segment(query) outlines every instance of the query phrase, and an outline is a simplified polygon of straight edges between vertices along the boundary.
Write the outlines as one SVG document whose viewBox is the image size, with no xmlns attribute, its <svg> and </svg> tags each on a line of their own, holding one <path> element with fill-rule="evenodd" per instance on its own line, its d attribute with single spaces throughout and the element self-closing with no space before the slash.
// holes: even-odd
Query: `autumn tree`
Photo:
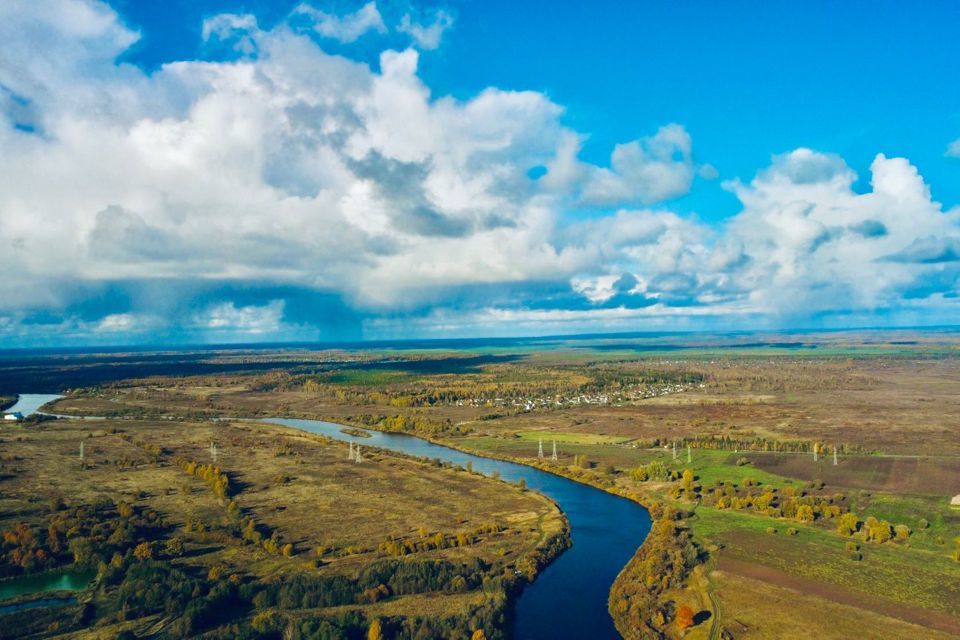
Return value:
<svg viewBox="0 0 960 640">
<path fill-rule="evenodd" d="M 379 619 L 374 619 L 370 625 L 367 636 L 368 640 L 384 640 L 384 636 L 381 623 Z"/>
<path fill-rule="evenodd" d="M 134 556 L 139 560 L 146 560 L 151 559 L 153 554 L 151 545 L 147 542 L 142 542 L 136 546 L 134 550 Z"/>
<path fill-rule="evenodd" d="M 851 511 L 840 516 L 837 531 L 842 535 L 851 536 L 857 531 L 859 522 L 856 514 Z"/>
<path fill-rule="evenodd" d="M 682 474 L 682 487 L 684 491 L 689 492 L 694 492 L 694 485 L 695 477 L 693 471 L 689 469 L 685 469 Z"/>
<path fill-rule="evenodd" d="M 487 640 L 485 633 L 482 629 L 478 628 L 473 633 L 470 640 Z"/>
<path fill-rule="evenodd" d="M 684 605 L 679 607 L 676 614 L 676 623 L 681 630 L 693 626 L 694 622 L 694 611 L 688 606 Z"/>
</svg>

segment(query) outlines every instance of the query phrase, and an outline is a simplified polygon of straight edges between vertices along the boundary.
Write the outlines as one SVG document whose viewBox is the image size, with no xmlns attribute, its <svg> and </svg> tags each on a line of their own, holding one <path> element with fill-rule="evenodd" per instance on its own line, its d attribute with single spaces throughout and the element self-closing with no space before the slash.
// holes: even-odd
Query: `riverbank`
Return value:
<svg viewBox="0 0 960 640">
<path fill-rule="evenodd" d="M 633 556 L 649 529 L 649 513 L 634 500 L 567 477 L 551 469 L 466 452 L 442 442 L 407 434 L 372 429 L 369 444 L 427 458 L 436 458 L 526 486 L 555 500 L 563 509 L 570 523 L 573 546 L 545 569 L 542 575 L 522 592 L 517 602 L 516 637 L 620 638 L 608 611 L 610 589 L 619 573 Z M 343 440 L 357 441 L 341 431 L 343 424 L 309 419 L 281 418 L 270 421 Z M 556 611 L 556 603 L 562 599 L 565 604 L 562 611 Z M 577 585 L 576 597 L 568 593 L 572 585 Z"/>
<path fill-rule="evenodd" d="M 41 429 L 19 424 L 0 431 L 0 444 L 16 441 L 17 459 L 0 459 L 3 492 L 0 496 L 0 530 L 12 530 L 20 522 L 31 535 L 18 536 L 23 548 L 52 555 L 45 533 L 53 517 L 66 523 L 83 505 L 106 505 L 100 518 L 112 525 L 129 517 L 149 522 L 162 514 L 162 526 L 134 531 L 125 548 L 94 549 L 113 575 L 95 595 L 95 614 L 105 633 L 148 630 L 151 605 L 132 607 L 130 621 L 116 621 L 119 593 L 132 598 L 141 566 L 151 558 L 150 574 L 179 571 L 199 581 L 195 588 L 208 595 L 228 589 L 232 604 L 223 611 L 232 624 L 251 625 L 258 613 L 270 612 L 279 625 L 334 624 L 346 635 L 364 633 L 375 618 L 386 628 L 456 638 L 482 627 L 488 639 L 503 638 L 510 599 L 570 545 L 570 527 L 554 501 L 507 481 L 497 482 L 459 469 L 364 445 L 360 462 L 347 459 L 347 445 L 283 426 L 248 422 L 110 421 L 92 426 L 81 421 L 60 420 L 44 423 Z M 305 585 L 320 598 L 306 610 L 280 597 L 283 589 Z M 69 606 L 58 611 L 30 610 L 34 617 L 52 622 L 66 615 Z M 175 605 L 165 625 L 180 625 L 185 602 Z M 57 557 L 66 560 L 67 540 L 59 537 Z M 205 630 L 219 617 L 190 622 Z M 19 552 L 0 559 L 4 563 L 27 556 Z M 270 591 L 254 604 L 252 599 L 262 590 Z M 79 443 L 84 443 L 85 459 L 79 460 Z"/>
</svg>

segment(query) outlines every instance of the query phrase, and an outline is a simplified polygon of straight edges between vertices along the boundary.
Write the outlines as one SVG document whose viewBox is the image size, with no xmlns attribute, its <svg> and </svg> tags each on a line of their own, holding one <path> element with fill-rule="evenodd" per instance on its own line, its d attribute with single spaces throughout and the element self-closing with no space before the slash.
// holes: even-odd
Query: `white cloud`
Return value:
<svg viewBox="0 0 960 640">
<path fill-rule="evenodd" d="M 306 16 L 314 21 L 313 28 L 319 35 L 337 40 L 343 43 L 352 43 L 369 31 L 375 31 L 382 34 L 387 32 L 387 28 L 377 7 L 375 2 L 370 1 L 355 12 L 340 16 L 323 12 L 305 3 L 300 5 L 294 10 L 295 14 Z"/>
<path fill-rule="evenodd" d="M 960 158 L 960 139 L 957 139 L 949 144 L 945 153 L 949 157 Z"/>
<path fill-rule="evenodd" d="M 960 264 L 949 258 L 958 250 L 958 210 L 944 212 L 910 161 L 878 155 L 872 165 L 872 190 L 854 192 L 855 174 L 841 158 L 804 148 L 777 157 L 751 180 L 724 183 L 744 205 L 741 213 L 717 226 L 661 208 L 641 209 L 687 193 L 697 172 L 710 178 L 708 165 L 696 165 L 690 135 L 677 123 L 613 149 L 609 168 L 579 159 L 584 134 L 562 125 L 563 108 L 539 92 L 487 89 L 465 100 L 433 95 L 419 75 L 416 50 L 382 52 L 379 69 L 325 52 L 314 40 L 284 24 L 262 31 L 251 16 L 214 16 L 203 25 L 207 38 L 245 42 L 257 55 L 232 62 L 176 61 L 150 74 L 116 60 L 137 38 L 104 3 L 60 0 L 54 13 L 21 1 L 0 4 L 0 81 L 15 98 L 0 101 L 0 333 L 19 336 L 30 309 L 62 310 L 120 287 L 124 293 L 96 319 L 74 321 L 76 335 L 146 330 L 177 321 L 192 330 L 268 334 L 297 329 L 287 317 L 294 311 L 275 289 L 321 292 L 340 297 L 373 328 L 407 313 L 449 327 L 487 321 L 637 322 L 686 314 L 691 317 L 790 318 L 854 309 L 921 308 L 942 316 L 952 313 Z M 373 6 L 335 20 L 311 9 L 318 24 L 347 38 L 376 27 Z M 230 290 L 253 284 L 267 290 L 258 303 L 200 294 L 216 286 Z M 553 303 L 525 295 L 543 282 L 569 284 Z M 582 206 L 620 207 L 615 213 L 572 223 L 570 212 Z M 495 303 L 471 291 L 512 290 L 511 299 Z M 328 320 L 307 307 L 302 316 L 320 323 Z M 548 170 L 538 181 L 527 176 L 537 166 Z"/>
<path fill-rule="evenodd" d="M 437 10 L 430 24 L 422 24 L 413 20 L 409 14 L 405 14 L 397 27 L 397 31 L 408 34 L 421 49 L 428 50 L 437 49 L 440 45 L 444 33 L 454 25 L 454 18 L 445 10 Z"/>
<path fill-rule="evenodd" d="M 671 124 L 662 127 L 652 136 L 617 145 L 612 152 L 609 168 L 586 164 L 577 159 L 580 149 L 580 139 L 575 136 L 567 136 L 558 148 L 557 155 L 547 164 L 548 172 L 544 178 L 544 184 L 564 190 L 579 189 L 581 204 L 588 206 L 611 206 L 626 202 L 644 204 L 662 201 L 684 195 L 690 190 L 696 170 L 693 162 L 691 137 L 681 125 Z"/>
<path fill-rule="evenodd" d="M 217 40 L 227 42 L 232 40 L 234 48 L 243 53 L 249 55 L 256 51 L 254 34 L 259 30 L 256 18 L 250 14 L 219 14 L 205 20 L 202 29 L 202 37 L 204 41 Z"/>
<path fill-rule="evenodd" d="M 198 325 L 214 331 L 227 331 L 253 334 L 253 335 L 274 333 L 281 327 L 284 307 L 284 300 L 275 300 L 263 306 L 251 305 L 238 307 L 233 303 L 223 303 L 201 311 L 195 316 L 195 320 Z"/>
</svg>

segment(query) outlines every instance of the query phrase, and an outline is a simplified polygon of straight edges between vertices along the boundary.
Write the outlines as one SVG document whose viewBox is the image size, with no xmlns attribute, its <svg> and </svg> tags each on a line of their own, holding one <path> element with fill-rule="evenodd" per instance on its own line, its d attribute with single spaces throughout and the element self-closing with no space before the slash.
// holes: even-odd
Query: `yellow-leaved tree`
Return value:
<svg viewBox="0 0 960 640">
<path fill-rule="evenodd" d="M 367 634 L 368 640 L 384 640 L 384 637 L 381 623 L 379 619 L 374 619 L 370 626 Z"/>
</svg>

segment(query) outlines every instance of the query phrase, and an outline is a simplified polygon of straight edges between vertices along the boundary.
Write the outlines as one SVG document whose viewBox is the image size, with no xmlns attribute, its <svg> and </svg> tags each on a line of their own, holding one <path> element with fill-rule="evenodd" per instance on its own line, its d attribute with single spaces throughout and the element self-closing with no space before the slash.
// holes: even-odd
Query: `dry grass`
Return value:
<svg viewBox="0 0 960 640">
<path fill-rule="evenodd" d="M 785 637 L 799 640 L 848 637 L 875 640 L 888 640 L 892 638 L 921 638 L 935 640 L 957 637 L 928 627 L 909 623 L 876 611 L 839 603 L 829 595 L 800 591 L 768 581 L 742 576 L 726 571 L 716 571 L 711 575 L 716 585 L 722 612 L 722 626 L 738 639 L 777 640 Z"/>
<path fill-rule="evenodd" d="M 366 449 L 364 464 L 348 462 L 344 445 L 280 426 L 251 423 L 150 421 L 95 422 L 55 421 L 36 427 L 17 426 L 0 429 L 0 478 L 0 530 L 18 521 L 42 522 L 52 497 L 61 497 L 69 504 L 90 503 L 102 498 L 125 501 L 157 510 L 196 554 L 188 561 L 204 565 L 223 564 L 228 570 L 262 577 L 295 571 L 314 571 L 315 549 L 322 545 L 332 550 L 324 559 L 323 572 L 350 573 L 384 554 L 376 550 L 387 534 L 418 538 L 421 527 L 428 535 L 470 533 L 482 525 L 497 524 L 504 529 L 499 533 L 479 535 L 470 546 L 425 552 L 423 556 L 459 559 L 477 556 L 496 566 L 508 566 L 535 549 L 542 540 L 563 528 L 562 517 L 552 502 L 504 483 L 394 454 Z M 217 442 L 217 461 L 230 476 L 236 500 L 246 514 L 295 545 L 294 558 L 268 554 L 251 545 L 194 543 L 184 529 L 186 522 L 199 520 L 211 526 L 228 522 L 224 507 L 201 480 L 187 474 L 173 462 L 177 458 L 210 462 L 209 442 Z M 147 451 L 150 445 L 165 447 L 158 464 Z M 87 467 L 82 469 L 78 458 L 79 443 L 84 441 Z M 120 437 L 128 434 L 137 444 Z"/>
</svg>

